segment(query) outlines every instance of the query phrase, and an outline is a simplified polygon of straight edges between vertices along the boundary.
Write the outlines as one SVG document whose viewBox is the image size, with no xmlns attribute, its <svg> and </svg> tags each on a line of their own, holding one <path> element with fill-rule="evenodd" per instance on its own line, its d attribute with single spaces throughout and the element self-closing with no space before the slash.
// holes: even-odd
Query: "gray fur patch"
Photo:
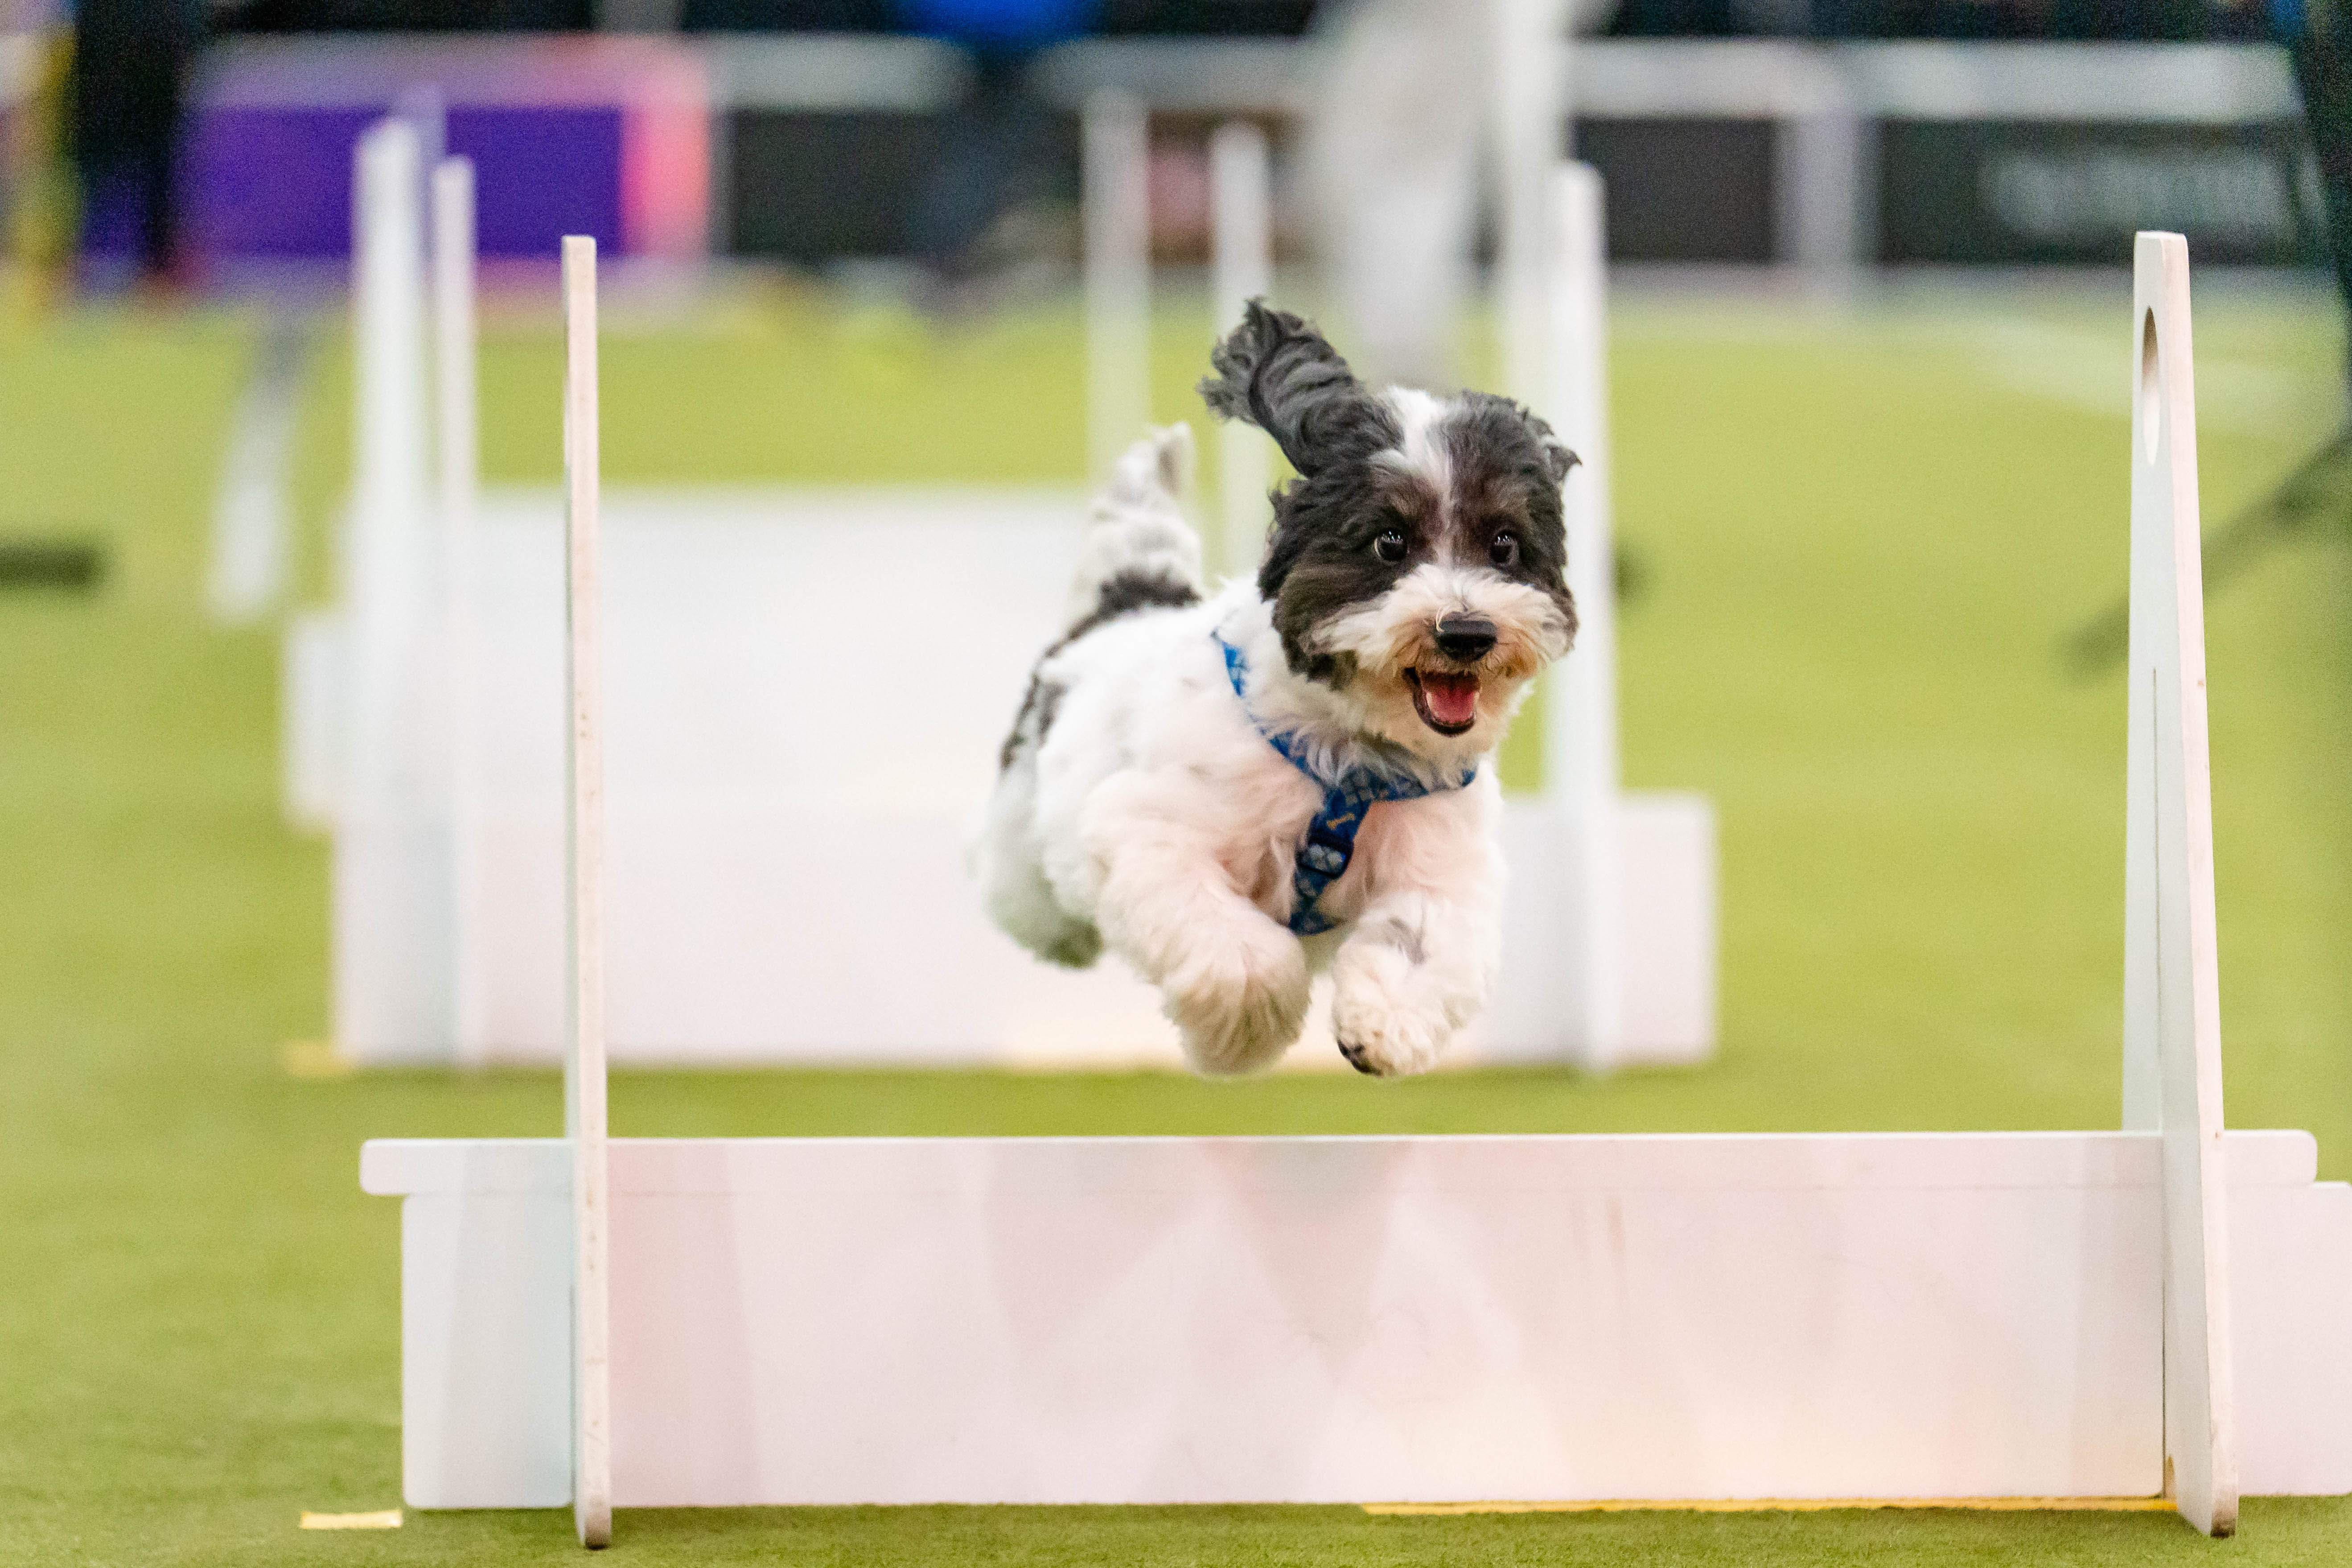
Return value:
<svg viewBox="0 0 2352 1568">
<path fill-rule="evenodd" d="M 1372 934 L 1384 944 L 1397 948 L 1410 963 L 1417 966 L 1425 962 L 1426 952 L 1423 934 L 1398 918 L 1391 917 L 1383 921 Z"/>
<path fill-rule="evenodd" d="M 1185 608 L 1200 602 L 1200 594 L 1192 584 L 1156 574 L 1122 570 L 1102 582 L 1095 609 L 1040 655 L 1039 668 L 1085 636 L 1117 619 L 1145 611 Z M 1008 770 L 1024 749 L 1042 745 L 1052 726 L 1064 689 L 1034 673 L 1012 728 L 1000 752 L 1000 771 Z"/>
</svg>

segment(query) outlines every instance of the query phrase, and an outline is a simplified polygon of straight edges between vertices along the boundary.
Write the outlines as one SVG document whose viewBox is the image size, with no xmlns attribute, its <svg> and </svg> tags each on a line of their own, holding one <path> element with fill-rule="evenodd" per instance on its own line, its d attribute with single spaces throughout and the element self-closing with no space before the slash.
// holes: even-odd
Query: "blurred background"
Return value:
<svg viewBox="0 0 2352 1568">
<path fill-rule="evenodd" d="M 887 262 L 921 262 L 957 277 L 1071 258 L 1078 178 L 1075 112 L 1091 89 L 1124 87 L 1152 110 L 1154 247 L 1166 260 L 1206 258 L 1206 134 L 1219 119 L 1259 118 L 1293 151 L 1339 76 L 1360 100 L 1380 77 L 1355 58 L 1392 38 L 1428 136 L 1461 115 L 1457 55 L 1475 59 L 1480 7 L 1237 0 L 618 0 L 600 7 L 550 0 L 463 5 L 389 0 L 104 1 L 75 6 L 16 0 L 5 73 L 18 253 L 107 285 L 135 270 L 210 290 L 278 288 L 320 268 L 331 282 L 348 243 L 350 145 L 368 120 L 428 92 L 446 102 L 449 145 L 478 162 L 488 255 L 543 258 L 568 227 L 632 258 L 682 263 L 784 262 L 823 277 L 858 276 Z M 2323 184 L 2279 36 L 2327 26 L 2326 4 L 2085 0 L 1577 0 L 1563 139 L 1608 179 L 1612 257 L 1626 263 L 1841 268 L 2113 264 L 2132 228 L 2164 226 L 2188 234 L 2201 261 L 2292 268 L 2323 256 Z M 1286 157 L 1277 227 L 1286 257 L 1311 252 L 1307 182 Z"/>
<path fill-rule="evenodd" d="M 1080 117 L 1108 89 L 1147 113 L 1150 414 L 1209 428 L 1191 391 L 1219 326 L 1210 278 L 1212 133 L 1239 121 L 1267 135 L 1275 298 L 1319 317 L 1368 370 L 1435 385 L 1502 379 L 1489 102 L 1502 71 L 1486 6 L 1416 0 L 120 0 L 0 5 L 0 1267 L 47 1289 L 0 1303 L 12 1364 L 50 1370 L 0 1381 L 0 1430 L 64 1434 L 80 1466 L 26 1470 L 28 1528 L 103 1544 L 174 1510 L 225 1541 L 278 1542 L 282 1505 L 379 1507 L 396 1493 L 396 1221 L 352 1180 L 363 1136 L 551 1133 L 559 1097 L 545 1071 L 353 1071 L 332 1047 L 330 846 L 287 789 L 285 628 L 341 594 L 357 439 L 351 310 L 354 145 L 387 113 L 475 163 L 482 272 L 478 454 L 486 485 L 547 489 L 560 473 L 558 237 L 592 233 L 605 254 L 604 473 L 614 487 L 1078 487 L 1089 477 Z M 1499 1067 L 1391 1085 L 1307 1074 L 1225 1086 L 1156 1072 L 636 1069 L 614 1086 L 618 1133 L 1528 1131 L 2115 1126 L 2118 1107 L 2125 699 L 2113 618 L 2126 583 L 2131 235 L 2182 231 L 2197 268 L 2197 346 L 2230 1121 L 2317 1131 L 2324 1175 L 2352 1173 L 2352 491 L 2345 342 L 2352 186 L 2352 13 L 2335 0 L 1573 0 L 1545 22 L 1561 94 L 1555 142 L 1604 178 L 1622 748 L 1627 782 L 1706 791 L 1721 826 L 1720 1046 L 1704 1066 L 1604 1074 Z M 872 959 L 877 991 L 920 959 Z"/>
</svg>

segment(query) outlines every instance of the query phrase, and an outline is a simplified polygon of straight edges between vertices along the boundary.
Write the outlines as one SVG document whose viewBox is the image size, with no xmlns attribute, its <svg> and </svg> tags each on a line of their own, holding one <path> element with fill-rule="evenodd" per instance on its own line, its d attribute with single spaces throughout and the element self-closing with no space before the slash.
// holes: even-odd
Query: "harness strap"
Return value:
<svg viewBox="0 0 2352 1568">
<path fill-rule="evenodd" d="M 1260 732 L 1276 751 L 1325 791 L 1322 802 L 1308 824 L 1294 858 L 1294 901 L 1287 928 L 1302 936 L 1327 931 L 1339 923 L 1323 916 L 1318 904 L 1323 892 L 1344 873 L 1351 858 L 1356 837 L 1371 804 L 1416 798 L 1431 794 L 1432 788 L 1413 778 L 1382 773 L 1362 766 L 1349 770 L 1335 782 L 1310 768 L 1291 732 L 1269 731 L 1259 725 Z M 1239 650 L 1217 636 L 1234 693 L 1248 716 L 1245 697 L 1246 662 Z M 1455 788 L 1465 787 L 1475 778 L 1475 766 L 1465 772 Z"/>
</svg>

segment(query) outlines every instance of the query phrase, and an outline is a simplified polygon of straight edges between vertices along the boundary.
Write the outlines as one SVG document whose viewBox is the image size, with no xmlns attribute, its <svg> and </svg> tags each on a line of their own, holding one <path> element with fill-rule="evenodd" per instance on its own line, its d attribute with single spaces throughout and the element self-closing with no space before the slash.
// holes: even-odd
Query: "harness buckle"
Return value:
<svg viewBox="0 0 2352 1568">
<path fill-rule="evenodd" d="M 1317 874 L 1336 878 L 1345 870 L 1352 857 L 1353 840 L 1328 831 L 1319 826 L 1310 826 L 1298 856 Z"/>
</svg>

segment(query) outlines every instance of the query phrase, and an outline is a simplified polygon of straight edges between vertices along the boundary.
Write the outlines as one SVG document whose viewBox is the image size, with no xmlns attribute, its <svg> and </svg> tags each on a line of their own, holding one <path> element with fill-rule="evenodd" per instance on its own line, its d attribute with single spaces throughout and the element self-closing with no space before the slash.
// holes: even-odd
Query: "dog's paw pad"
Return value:
<svg viewBox="0 0 2352 1568">
<path fill-rule="evenodd" d="M 1413 1076 L 1435 1067 L 1453 1031 L 1449 1020 L 1428 999 L 1397 994 L 1392 990 L 1362 984 L 1360 978 L 1343 975 L 1333 1001 L 1332 1024 L 1342 1055 L 1360 1071 L 1382 1078 Z"/>
</svg>

